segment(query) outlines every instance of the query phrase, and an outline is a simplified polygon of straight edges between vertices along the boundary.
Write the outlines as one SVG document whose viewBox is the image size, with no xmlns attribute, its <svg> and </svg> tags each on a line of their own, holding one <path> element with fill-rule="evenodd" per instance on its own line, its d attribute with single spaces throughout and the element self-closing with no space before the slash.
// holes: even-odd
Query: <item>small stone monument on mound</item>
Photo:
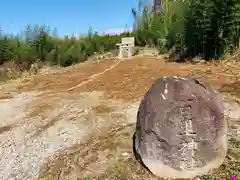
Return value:
<svg viewBox="0 0 240 180">
<path fill-rule="evenodd" d="M 147 169 L 151 171 L 154 175 L 165 178 L 192 178 L 206 173 L 210 170 L 219 167 L 223 162 L 227 152 L 227 123 L 224 117 L 224 111 L 222 105 L 213 90 L 194 79 L 182 77 L 166 77 L 155 81 L 155 82 L 146 94 L 141 102 L 137 116 L 137 121 L 136 130 L 133 140 L 134 151 L 136 156 Z"/>
</svg>

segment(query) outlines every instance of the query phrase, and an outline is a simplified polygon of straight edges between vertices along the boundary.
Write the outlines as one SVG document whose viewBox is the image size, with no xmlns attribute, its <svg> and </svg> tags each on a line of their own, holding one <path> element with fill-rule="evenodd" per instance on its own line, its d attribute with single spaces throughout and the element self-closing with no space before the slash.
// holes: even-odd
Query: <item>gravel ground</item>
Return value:
<svg viewBox="0 0 240 180">
<path fill-rule="evenodd" d="M 0 178 L 2 180 L 20 179 L 24 180 L 31 179 L 31 180 L 38 179 L 39 169 L 46 159 L 54 155 L 59 151 L 72 145 L 81 142 L 83 137 L 87 136 L 94 127 L 90 128 L 78 122 L 86 120 L 82 117 L 78 121 L 68 120 L 75 117 L 80 113 L 87 113 L 90 107 L 98 103 L 95 98 L 85 96 L 86 98 L 81 100 L 65 101 L 65 103 L 58 102 L 58 106 L 54 107 L 56 109 L 46 113 L 45 119 L 49 124 L 55 117 L 59 119 L 47 127 L 46 126 L 40 127 L 38 121 L 40 119 L 38 115 L 29 119 L 26 114 L 30 110 L 24 108 L 35 101 L 39 101 L 39 100 L 34 93 L 25 93 L 8 100 L 6 99 L 0 101 L 0 107 L 1 111 L 0 116 L 0 128 L 2 127 L 11 126 L 9 129 L 0 133 Z"/>
</svg>

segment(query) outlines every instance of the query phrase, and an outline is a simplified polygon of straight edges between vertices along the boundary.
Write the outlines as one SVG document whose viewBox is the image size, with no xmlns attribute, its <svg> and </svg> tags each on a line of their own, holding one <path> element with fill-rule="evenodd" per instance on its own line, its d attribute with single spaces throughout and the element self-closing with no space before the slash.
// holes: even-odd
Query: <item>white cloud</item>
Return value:
<svg viewBox="0 0 240 180">
<path fill-rule="evenodd" d="M 118 35 L 124 32 L 132 32 L 132 28 L 117 28 L 113 29 L 109 29 L 105 31 L 104 30 L 104 34 L 114 35 Z"/>
</svg>

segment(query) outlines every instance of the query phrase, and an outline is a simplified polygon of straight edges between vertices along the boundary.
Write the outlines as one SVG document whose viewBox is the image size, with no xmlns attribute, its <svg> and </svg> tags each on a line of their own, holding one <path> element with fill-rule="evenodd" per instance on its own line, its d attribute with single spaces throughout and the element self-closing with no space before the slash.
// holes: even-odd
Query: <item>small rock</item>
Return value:
<svg viewBox="0 0 240 180">
<path fill-rule="evenodd" d="M 121 155 L 125 157 L 129 155 L 128 154 L 127 152 L 123 152 L 125 153 L 121 153 L 123 154 Z"/>
</svg>

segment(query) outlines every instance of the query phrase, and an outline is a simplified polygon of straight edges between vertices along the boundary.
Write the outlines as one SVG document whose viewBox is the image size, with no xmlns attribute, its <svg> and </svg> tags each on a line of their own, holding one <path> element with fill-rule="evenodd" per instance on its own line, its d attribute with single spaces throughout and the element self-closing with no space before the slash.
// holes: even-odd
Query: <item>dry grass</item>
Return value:
<svg viewBox="0 0 240 180">
<path fill-rule="evenodd" d="M 107 68 L 115 63 L 114 60 L 111 60 L 107 61 L 101 62 L 97 64 L 93 64 L 92 62 L 87 62 L 79 66 L 77 65 L 73 67 L 69 68 L 64 71 L 62 71 L 56 72 L 51 74 L 49 73 L 42 75 L 37 76 L 29 83 L 25 85 L 22 89 L 23 91 L 36 90 L 36 89 L 41 91 L 48 90 L 54 91 L 56 92 L 70 88 L 86 80 L 91 76 L 97 73 L 99 73 L 103 71 Z"/>
<path fill-rule="evenodd" d="M 114 107 L 111 107 L 104 104 L 100 104 L 94 107 L 93 108 L 93 112 L 94 110 L 96 114 L 102 114 L 109 113 L 113 111 L 114 111 Z"/>
<path fill-rule="evenodd" d="M 47 102 L 38 103 L 34 105 L 32 104 L 29 105 L 29 108 L 31 108 L 29 113 L 28 114 L 28 118 L 30 118 L 38 116 L 43 115 L 43 113 L 47 110 L 51 110 L 49 109 L 53 108 L 53 104 L 52 106 L 49 101 L 45 101 Z"/>
<path fill-rule="evenodd" d="M 95 137 L 89 138 L 87 142 L 82 144 L 77 144 L 66 150 L 62 152 L 51 161 L 45 164 L 41 171 L 41 178 L 48 177 L 53 177 L 57 179 L 63 179 L 73 172 L 74 172 L 74 178 L 96 180 L 147 180 L 145 179 L 154 180 L 163 180 L 163 178 L 156 177 L 141 166 L 132 153 L 132 132 L 134 127 L 130 126 L 126 127 L 120 125 L 110 130 L 109 129 L 107 134 Z M 211 177 L 219 177 L 220 179 L 224 179 L 233 175 L 239 173 L 238 168 L 240 168 L 238 161 L 229 160 L 229 157 L 236 156 L 240 157 L 233 151 L 228 151 L 228 157 L 223 165 L 217 170 L 211 172 L 208 176 Z M 191 179 L 196 180 L 197 178 Z"/>
<path fill-rule="evenodd" d="M 88 139 L 85 143 L 73 145 L 72 147 L 67 149 L 54 158 L 54 160 L 47 163 L 42 168 L 40 178 L 43 178 L 47 176 L 50 176 L 58 178 L 62 178 L 77 169 L 78 174 L 77 175 L 81 179 L 89 175 L 97 177 L 104 173 L 105 173 L 106 169 L 111 161 L 114 162 L 119 155 L 126 150 L 131 154 L 131 142 L 132 130 L 133 130 L 131 126 L 124 126 L 120 124 L 115 124 L 115 126 L 109 129 L 109 127 L 101 130 L 107 132 L 106 134 L 101 134 L 98 136 L 93 136 Z M 107 160 L 107 165 L 106 162 L 102 161 L 104 156 Z M 102 171 L 99 172 L 97 171 L 102 168 L 105 167 Z M 90 167 L 98 167 L 93 169 Z M 61 173 L 58 172 L 61 171 Z"/>
<path fill-rule="evenodd" d="M 74 91 L 98 90 L 104 90 L 108 92 L 109 98 L 113 98 L 129 100 L 135 100 L 141 98 L 155 80 L 161 77 L 166 76 L 191 76 L 196 78 L 212 86 L 217 89 L 221 88 L 224 84 L 230 84 L 239 80 L 236 78 L 236 74 L 240 72 L 240 67 L 238 63 L 238 69 L 236 65 L 231 67 L 232 70 L 227 72 L 223 65 L 219 65 L 217 66 L 212 63 L 202 64 L 198 64 L 194 65 L 189 63 L 180 64 L 174 63 L 167 63 L 161 59 L 157 61 L 155 58 L 137 57 L 130 60 L 124 61 L 112 71 L 108 72 L 107 74 L 103 74 L 100 78 L 93 82 L 91 82 L 78 89 Z"/>
<path fill-rule="evenodd" d="M 105 91 L 108 93 L 108 97 L 114 99 L 135 100 L 141 98 L 155 80 L 164 76 L 189 76 L 194 77 L 212 86 L 216 89 L 222 89 L 222 91 L 229 91 L 233 92 L 233 89 L 227 88 L 230 84 L 232 88 L 235 83 L 235 89 L 240 81 L 240 63 L 238 62 L 231 63 L 231 62 L 222 63 L 210 62 L 202 64 L 181 63 L 181 64 L 170 62 L 166 62 L 163 58 L 157 59 L 154 57 L 137 57 L 139 56 L 126 60 L 122 62 L 114 69 L 100 76 L 93 81 L 72 90 L 71 93 L 76 93 L 90 91 Z M 54 93 L 66 90 L 79 84 L 89 79 L 90 76 L 102 72 L 117 62 L 110 60 L 107 61 L 103 61 L 97 64 L 93 64 L 92 62 L 88 62 L 68 68 L 63 71 L 58 71 L 54 73 L 48 73 L 36 76 L 29 82 L 21 84 L 20 91 L 40 91 L 49 90 Z"/>
<path fill-rule="evenodd" d="M 109 60 L 95 64 L 88 62 L 56 72 L 35 76 L 32 80 L 25 83 L 21 83 L 20 91 L 43 91 L 47 90 L 51 91 L 51 97 L 48 91 L 45 101 L 35 104 L 34 110 L 29 113 L 29 117 L 34 117 L 44 113 L 46 109 L 51 109 L 51 98 L 55 97 L 66 99 L 75 99 L 81 92 L 102 91 L 106 92 L 109 99 L 121 99 L 129 102 L 137 100 L 141 98 L 155 80 L 164 76 L 189 76 L 194 77 L 204 82 L 221 91 L 240 97 L 240 62 L 229 62 L 219 63 L 211 62 L 200 64 L 183 63 L 179 64 L 171 62 L 166 62 L 163 58 L 157 59 L 153 57 L 134 57 L 134 58 L 122 61 L 119 65 L 112 70 L 98 77 L 93 81 L 74 89 L 70 92 L 61 92 L 87 80 L 93 75 L 101 72 L 117 62 Z M 99 132 L 91 135 L 83 144 L 76 144 L 60 153 L 41 168 L 40 178 L 44 178 L 50 176 L 56 179 L 65 179 L 71 175 L 80 179 L 88 178 L 99 180 L 107 179 L 112 180 L 159 180 L 140 166 L 132 154 L 132 135 L 134 130 L 134 126 L 125 126 L 117 122 L 117 119 L 124 119 L 123 115 L 114 113 L 115 108 L 105 104 L 101 104 L 93 107 L 93 111 L 97 114 L 102 115 L 111 113 L 111 122 L 106 122 L 107 126 L 102 126 Z M 226 163 L 217 171 L 212 174 L 220 174 L 220 172 L 225 172 L 220 177 L 227 177 L 231 172 L 227 166 L 228 165 L 234 169 L 230 161 L 226 160 Z M 54 124 L 57 119 L 53 119 L 42 126 L 45 129 Z M 236 157 L 236 153 L 229 151 L 229 155 Z M 126 157 L 122 155 L 125 151 L 129 155 Z"/>
<path fill-rule="evenodd" d="M 223 86 L 219 89 L 220 91 L 221 92 L 228 92 L 233 95 L 239 98 L 240 98 L 240 78 L 239 80 L 232 83 L 228 83 L 221 85 Z"/>
<path fill-rule="evenodd" d="M 7 126 L 0 127 L 0 134 L 10 130 L 14 127 L 11 125 L 5 125 Z"/>
<path fill-rule="evenodd" d="M 0 100 L 5 99 L 11 99 L 13 96 L 9 93 L 2 93 L 4 92 L 0 93 Z"/>
</svg>

